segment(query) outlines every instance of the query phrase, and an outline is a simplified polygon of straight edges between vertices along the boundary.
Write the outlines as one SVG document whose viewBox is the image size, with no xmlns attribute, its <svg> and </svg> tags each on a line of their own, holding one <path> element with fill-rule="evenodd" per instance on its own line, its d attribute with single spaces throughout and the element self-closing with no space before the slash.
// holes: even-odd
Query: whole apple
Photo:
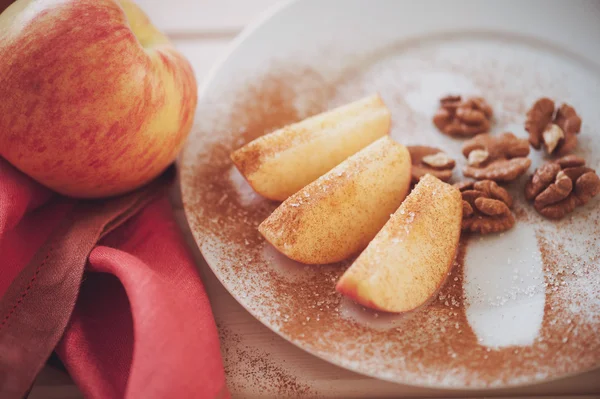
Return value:
<svg viewBox="0 0 600 399">
<path fill-rule="evenodd" d="M 65 195 L 88 198 L 117 195 L 139 187 L 156 177 L 175 159 L 191 128 L 197 101 L 197 86 L 193 71 L 189 63 L 151 23 L 143 12 L 130 0 L 17 0 L 0 15 L 0 155 L 22 171 L 43 184 Z"/>
</svg>

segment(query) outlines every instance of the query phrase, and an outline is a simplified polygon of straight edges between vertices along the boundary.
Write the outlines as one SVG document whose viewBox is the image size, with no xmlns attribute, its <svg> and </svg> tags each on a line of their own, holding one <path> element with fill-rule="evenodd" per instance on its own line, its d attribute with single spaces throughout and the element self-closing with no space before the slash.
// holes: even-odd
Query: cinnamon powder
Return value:
<svg viewBox="0 0 600 399">
<path fill-rule="evenodd" d="M 271 359 L 269 354 L 255 349 L 251 349 L 244 345 L 242 337 L 223 326 L 219 326 L 220 342 L 228 342 L 222 348 L 228 387 L 235 392 L 247 392 L 251 390 L 262 396 L 268 395 L 274 397 L 290 397 L 311 396 L 312 391 L 309 386 L 299 382 L 297 378 L 284 369 Z M 235 365 L 235 368 L 231 368 L 226 365 Z"/>
</svg>

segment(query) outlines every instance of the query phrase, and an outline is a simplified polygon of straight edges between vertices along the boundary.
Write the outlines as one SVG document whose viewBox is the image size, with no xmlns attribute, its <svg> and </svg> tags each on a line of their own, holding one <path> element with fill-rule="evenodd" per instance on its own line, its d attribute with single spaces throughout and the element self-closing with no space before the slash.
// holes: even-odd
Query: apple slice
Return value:
<svg viewBox="0 0 600 399">
<path fill-rule="evenodd" d="M 306 119 L 300 122 L 285 127 L 254 140 L 231 154 L 232 161 L 256 192 L 269 199 L 282 201 L 333 168 L 348 157 L 389 132 L 391 120 L 390 112 L 377 94 Z"/>
<path fill-rule="evenodd" d="M 422 179 L 374 239 L 339 280 L 336 287 L 337 291 L 370 308 L 390 312 L 403 312 L 412 310 L 422 305 L 437 292 L 445 280 L 452 266 L 460 238 L 462 214 L 462 198 L 458 189 L 428 174 Z"/>
<path fill-rule="evenodd" d="M 406 197 L 411 179 L 411 164 L 410 155 L 407 149 L 386 136 L 369 145 L 315 181 L 288 198 L 259 226 L 260 233 L 281 252 L 293 260 L 307 264 L 322 264 L 340 261 L 364 249 Z"/>
</svg>

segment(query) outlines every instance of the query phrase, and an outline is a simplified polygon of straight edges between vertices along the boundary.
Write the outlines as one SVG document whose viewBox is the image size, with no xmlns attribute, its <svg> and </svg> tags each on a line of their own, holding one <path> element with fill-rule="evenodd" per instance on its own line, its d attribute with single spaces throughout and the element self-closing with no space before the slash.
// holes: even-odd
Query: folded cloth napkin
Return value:
<svg viewBox="0 0 600 399">
<path fill-rule="evenodd" d="M 128 195 L 105 200 L 87 201 L 68 199 L 52 192 L 33 181 L 0 158 L 0 398 L 22 398 L 54 349 L 86 398 L 228 398 L 229 394 L 226 387 L 216 327 L 205 291 L 173 218 L 164 188 L 173 180 L 173 169 L 149 185 Z"/>
</svg>

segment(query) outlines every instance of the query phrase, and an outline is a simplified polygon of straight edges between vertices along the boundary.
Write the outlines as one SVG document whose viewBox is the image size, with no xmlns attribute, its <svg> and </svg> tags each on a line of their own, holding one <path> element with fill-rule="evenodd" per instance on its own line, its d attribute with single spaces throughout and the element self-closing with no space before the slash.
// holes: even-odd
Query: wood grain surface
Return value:
<svg viewBox="0 0 600 399">
<path fill-rule="evenodd" d="M 255 319 L 240 306 L 218 281 L 199 252 L 189 231 L 181 203 L 178 184 L 171 190 L 171 198 L 177 220 L 194 256 L 210 298 L 221 337 L 221 344 L 229 387 L 234 398 L 295 397 L 332 397 L 343 398 L 366 397 L 484 397 L 541 398 L 600 398 L 600 371 L 591 372 L 571 378 L 535 386 L 516 389 L 481 392 L 440 391 L 404 386 L 377 380 L 354 373 L 332 365 L 305 352 L 278 336 Z M 276 1 L 271 0 L 137 0 L 156 24 L 167 33 L 192 64 L 200 83 L 218 56 L 225 51 L 228 44 L 243 27 Z M 49 366 L 40 373 L 29 398 L 36 399 L 61 399 L 82 398 L 81 393 L 64 372 Z"/>
</svg>

